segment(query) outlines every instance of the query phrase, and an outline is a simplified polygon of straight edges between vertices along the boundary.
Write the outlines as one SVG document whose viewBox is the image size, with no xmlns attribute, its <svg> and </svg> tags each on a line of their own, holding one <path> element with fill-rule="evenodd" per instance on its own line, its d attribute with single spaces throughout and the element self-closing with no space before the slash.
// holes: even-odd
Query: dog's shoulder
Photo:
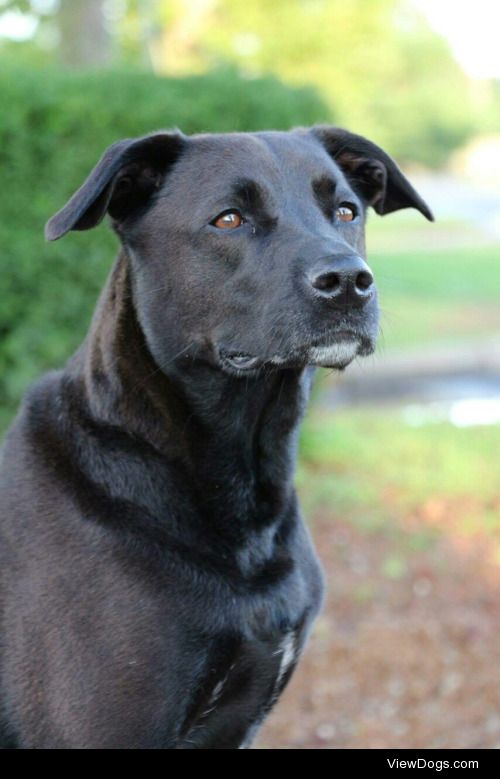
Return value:
<svg viewBox="0 0 500 779">
<path fill-rule="evenodd" d="M 3 443 L 0 463 L 0 480 L 7 472 L 11 473 L 11 468 L 25 468 L 27 464 L 26 460 L 31 453 L 36 459 L 37 448 L 35 444 L 38 436 L 46 433 L 57 413 L 58 400 L 60 396 L 63 371 L 59 370 L 46 373 L 32 384 L 28 389 L 25 394 L 16 416 L 7 432 Z"/>
</svg>

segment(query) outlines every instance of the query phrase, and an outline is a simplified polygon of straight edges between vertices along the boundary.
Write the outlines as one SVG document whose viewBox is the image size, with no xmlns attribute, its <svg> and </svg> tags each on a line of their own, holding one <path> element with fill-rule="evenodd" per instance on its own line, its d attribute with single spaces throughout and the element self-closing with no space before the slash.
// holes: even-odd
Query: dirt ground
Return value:
<svg viewBox="0 0 500 779">
<path fill-rule="evenodd" d="M 384 748 L 500 748 L 500 562 L 489 538 L 478 536 L 439 538 L 428 548 L 410 553 L 403 571 L 393 562 L 399 541 L 389 533 L 365 533 L 328 515 L 317 516 L 311 526 L 328 581 L 328 596 L 299 667 L 257 741 L 256 748 L 287 749 Z M 411 525 L 404 531 L 411 537 Z"/>
</svg>

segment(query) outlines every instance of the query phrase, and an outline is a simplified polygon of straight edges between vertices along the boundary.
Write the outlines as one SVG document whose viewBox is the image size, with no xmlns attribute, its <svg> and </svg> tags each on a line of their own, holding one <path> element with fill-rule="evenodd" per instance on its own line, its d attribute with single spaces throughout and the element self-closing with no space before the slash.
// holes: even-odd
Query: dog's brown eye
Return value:
<svg viewBox="0 0 500 779">
<path fill-rule="evenodd" d="M 356 215 L 355 207 L 349 204 L 346 203 L 342 204 L 336 209 L 335 214 L 336 219 L 343 222 L 348 222 L 353 221 Z"/>
<path fill-rule="evenodd" d="M 240 212 L 236 210 L 223 212 L 211 223 L 216 227 L 220 229 L 233 229 L 242 225 L 244 220 Z"/>
</svg>

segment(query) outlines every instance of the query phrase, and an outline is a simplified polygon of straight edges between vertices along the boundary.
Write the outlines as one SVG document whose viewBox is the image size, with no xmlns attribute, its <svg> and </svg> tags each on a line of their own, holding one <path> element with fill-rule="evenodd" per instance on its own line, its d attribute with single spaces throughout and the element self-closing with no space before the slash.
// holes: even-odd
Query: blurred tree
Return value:
<svg viewBox="0 0 500 779">
<path fill-rule="evenodd" d="M 36 35 L 44 47 L 53 45 L 61 62 L 72 67 L 104 65 L 110 62 L 112 53 L 112 39 L 106 21 L 104 11 L 107 0 L 45 0 L 0 0 L 0 13 L 14 12 L 36 20 Z"/>
<path fill-rule="evenodd" d="M 0 0 L 0 13 L 11 8 L 40 20 L 34 39 L 44 48 L 46 58 L 51 40 L 58 58 L 71 65 L 92 65 L 110 62 L 153 67 L 156 73 L 170 75 L 201 73 L 229 63 L 250 79 L 265 73 L 276 73 L 282 80 L 295 85 L 314 84 L 341 123 L 389 147 L 401 160 L 440 166 L 453 150 L 485 126 L 494 126 L 500 112 L 500 95 L 493 89 L 480 89 L 469 81 L 453 58 L 446 41 L 434 32 L 410 0 L 287 0 L 175 0 Z M 37 54 L 27 42 L 24 47 L 32 63 L 37 63 Z M 479 91 L 484 97 L 478 105 Z"/>
<path fill-rule="evenodd" d="M 23 13 L 30 13 L 34 10 L 33 5 L 30 0 L 0 0 L 0 7 L 4 13 L 9 10 L 18 10 Z"/>
<path fill-rule="evenodd" d="M 468 106 L 470 99 L 467 79 L 454 60 L 445 41 L 433 32 L 411 4 L 402 0 L 285 0 L 252 0 L 244 3 L 233 0 L 156 0 L 155 7 L 157 33 L 150 41 L 153 61 L 158 71 L 165 73 L 201 71 L 227 61 L 234 62 L 244 73 L 255 76 L 271 70 L 290 83 L 315 85 L 344 123 L 388 145 L 403 159 L 435 164 L 443 163 L 451 149 L 464 141 L 474 129 Z"/>
<path fill-rule="evenodd" d="M 105 25 L 103 10 L 105 0 L 64 0 L 60 4 L 56 17 L 60 34 L 60 42 L 59 51 L 64 64 L 72 66 L 80 66 L 109 64 L 111 57 L 111 37 Z"/>
<path fill-rule="evenodd" d="M 155 46 L 156 58 L 160 66 L 171 72 L 182 72 L 188 63 L 198 58 L 200 40 L 203 36 L 203 32 L 211 23 L 217 4 L 216 0 L 193 0 L 189 3 L 184 3 L 175 14 L 176 7 L 172 5 L 172 12 L 163 29 L 163 34 L 160 40 L 160 45 Z"/>
</svg>

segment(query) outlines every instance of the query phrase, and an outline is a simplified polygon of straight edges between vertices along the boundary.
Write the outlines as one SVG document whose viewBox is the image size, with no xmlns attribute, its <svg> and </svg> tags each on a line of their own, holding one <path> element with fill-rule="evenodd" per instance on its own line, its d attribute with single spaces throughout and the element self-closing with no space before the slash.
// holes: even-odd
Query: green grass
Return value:
<svg viewBox="0 0 500 779">
<path fill-rule="evenodd" d="M 468 495 L 473 484 L 475 494 L 492 499 L 498 496 L 498 458 L 499 428 L 495 426 L 458 428 L 447 422 L 431 423 L 418 427 L 406 426 L 399 411 L 354 410 L 330 412 L 319 410 L 312 410 L 304 426 L 301 444 L 302 459 L 308 465 L 332 467 L 342 473 L 362 473 L 364 482 L 371 473 L 377 482 L 392 487 L 405 487 L 406 502 L 417 501 L 442 491 L 456 495 Z"/>
<path fill-rule="evenodd" d="M 390 252 L 372 252 L 370 262 L 377 276 L 382 291 L 391 296 L 419 300 L 427 300 L 440 303 L 487 302 L 498 302 L 498 291 L 500 287 L 500 246 L 489 247 L 417 250 Z"/>
<path fill-rule="evenodd" d="M 499 426 L 467 428 L 457 428 L 448 423 L 435 423 L 416 428 L 406 425 L 398 411 L 352 410 L 329 412 L 313 408 L 304 423 L 301 439 L 301 459 L 298 484 L 307 513 L 326 510 L 368 531 L 377 531 L 384 527 L 402 525 L 410 516 L 421 522 L 424 535 L 439 532 L 465 532 L 500 533 L 500 505 L 498 481 L 498 454 L 500 442 Z M 435 526 L 431 521 L 434 516 L 440 519 Z"/>
<path fill-rule="evenodd" d="M 473 248 L 450 248 L 389 252 L 375 251 L 370 256 L 370 264 L 375 274 L 379 291 L 381 314 L 381 346 L 386 349 L 455 342 L 459 339 L 469 340 L 479 336 L 500 332 L 500 306 L 498 302 L 498 291 L 500 287 L 500 246 L 484 246 Z"/>
</svg>

